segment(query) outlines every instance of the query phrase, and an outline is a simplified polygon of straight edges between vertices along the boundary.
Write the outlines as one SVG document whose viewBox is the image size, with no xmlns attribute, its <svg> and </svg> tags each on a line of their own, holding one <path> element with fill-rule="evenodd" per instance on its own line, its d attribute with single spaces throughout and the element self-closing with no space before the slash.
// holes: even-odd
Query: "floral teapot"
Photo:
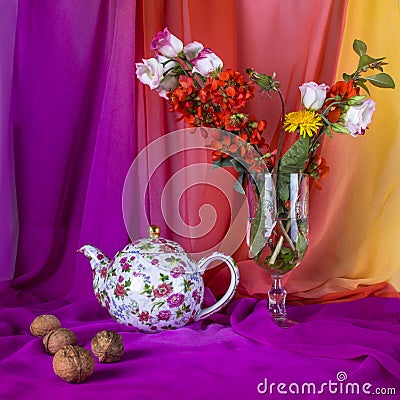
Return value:
<svg viewBox="0 0 400 400">
<path fill-rule="evenodd" d="M 239 272 L 236 264 L 232 258 L 222 253 L 216 252 L 202 259 L 197 263 L 189 258 L 187 254 L 179 244 L 159 237 L 160 231 L 159 226 L 153 225 L 149 227 L 149 238 L 137 240 L 129 244 L 111 260 L 95 247 L 90 245 L 86 245 L 79 249 L 90 261 L 94 277 L 93 286 L 97 300 L 105 307 L 116 321 L 134 327 L 143 332 L 157 332 L 168 329 L 175 329 L 194 321 L 202 319 L 218 311 L 228 303 L 235 293 L 239 280 Z M 231 277 L 230 286 L 225 294 L 220 300 L 210 307 L 202 309 L 201 306 L 204 295 L 204 286 L 202 275 L 209 264 L 215 260 L 224 261 L 230 269 Z"/>
</svg>

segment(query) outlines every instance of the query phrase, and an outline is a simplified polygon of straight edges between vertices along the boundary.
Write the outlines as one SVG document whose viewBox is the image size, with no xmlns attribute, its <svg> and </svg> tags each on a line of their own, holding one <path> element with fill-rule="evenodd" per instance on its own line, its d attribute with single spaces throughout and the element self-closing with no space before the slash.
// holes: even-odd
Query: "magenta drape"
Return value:
<svg viewBox="0 0 400 400">
<path fill-rule="evenodd" d="M 11 285 L 40 299 L 62 298 L 73 288 L 81 296 L 85 296 L 90 287 L 90 271 L 81 264 L 76 264 L 76 251 L 80 240 L 99 243 L 105 250 L 113 251 L 128 240 L 122 219 L 121 204 L 122 187 L 126 172 L 133 159 L 135 144 L 134 118 L 133 75 L 135 33 L 134 29 L 136 5 L 134 1 L 105 2 L 101 1 L 81 2 L 77 0 L 60 2 L 44 1 L 38 2 L 18 1 L 18 16 L 16 33 L 10 25 L 7 33 L 15 38 L 12 96 L 12 117 L 9 131 L 2 134 L 2 140 L 9 140 L 8 157 L 1 157 L 2 173 L 15 174 L 15 187 L 2 193 L 2 201 L 9 201 L 16 190 L 16 198 L 8 209 L 18 208 L 19 237 L 0 244 L 10 259 L 8 263 L 2 263 L 3 279 L 13 271 L 12 256 L 13 246 L 18 245 L 18 249 L 14 278 Z M 9 221 L 15 214 L 5 211 Z M 2 224 L 2 235 L 7 226 Z"/>
<path fill-rule="evenodd" d="M 0 281 L 12 279 L 14 271 L 18 239 L 18 220 L 16 207 L 15 174 L 14 168 L 13 137 L 10 124 L 11 108 L 11 93 L 13 70 L 13 62 L 17 15 L 17 0 L 3 3 L 0 15 L 0 81 L 1 85 L 0 96 L 0 218 L 1 222 L 0 235 L 0 276 Z"/>
</svg>

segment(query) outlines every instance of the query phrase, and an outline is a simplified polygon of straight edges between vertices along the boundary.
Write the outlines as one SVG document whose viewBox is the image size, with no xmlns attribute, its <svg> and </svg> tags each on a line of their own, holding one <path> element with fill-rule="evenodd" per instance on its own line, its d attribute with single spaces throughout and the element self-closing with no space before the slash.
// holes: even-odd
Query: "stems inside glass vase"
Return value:
<svg viewBox="0 0 400 400">
<path fill-rule="evenodd" d="M 269 310 L 275 321 L 280 327 L 289 327 L 295 323 L 286 319 L 286 292 L 282 286 L 282 277 L 300 264 L 308 248 L 308 176 L 300 173 L 280 174 L 263 173 L 253 175 L 246 189 L 246 194 L 249 205 L 249 222 L 247 232 L 247 242 L 249 250 L 249 257 L 272 276 L 272 288 L 268 291 Z"/>
</svg>

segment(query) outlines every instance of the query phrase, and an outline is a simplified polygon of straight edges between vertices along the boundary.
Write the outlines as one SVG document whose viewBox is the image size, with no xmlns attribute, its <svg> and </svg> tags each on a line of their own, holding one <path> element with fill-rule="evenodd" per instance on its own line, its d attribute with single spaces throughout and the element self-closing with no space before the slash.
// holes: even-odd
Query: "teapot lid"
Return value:
<svg viewBox="0 0 400 400">
<path fill-rule="evenodd" d="M 173 241 L 162 238 L 160 238 L 160 230 L 159 226 L 155 225 L 150 225 L 148 229 L 148 237 L 143 239 L 136 240 L 126 246 L 123 250 L 125 252 L 145 254 L 169 254 L 171 253 L 186 254 L 185 250 L 177 243 Z"/>
</svg>

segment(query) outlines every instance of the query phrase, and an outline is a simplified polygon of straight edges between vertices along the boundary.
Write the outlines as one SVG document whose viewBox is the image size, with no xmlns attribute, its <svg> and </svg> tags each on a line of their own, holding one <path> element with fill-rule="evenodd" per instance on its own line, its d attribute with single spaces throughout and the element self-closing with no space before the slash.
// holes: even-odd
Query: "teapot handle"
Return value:
<svg viewBox="0 0 400 400">
<path fill-rule="evenodd" d="M 198 264 L 200 270 L 204 271 L 208 265 L 212 262 L 216 260 L 222 261 L 227 264 L 230 270 L 231 275 L 231 279 L 229 287 L 227 291 L 222 298 L 213 305 L 200 311 L 196 318 L 198 320 L 205 318 L 221 309 L 231 300 L 235 293 L 238 286 L 239 280 L 239 270 L 233 258 L 222 253 L 215 252 L 208 256 L 201 259 Z"/>
</svg>

